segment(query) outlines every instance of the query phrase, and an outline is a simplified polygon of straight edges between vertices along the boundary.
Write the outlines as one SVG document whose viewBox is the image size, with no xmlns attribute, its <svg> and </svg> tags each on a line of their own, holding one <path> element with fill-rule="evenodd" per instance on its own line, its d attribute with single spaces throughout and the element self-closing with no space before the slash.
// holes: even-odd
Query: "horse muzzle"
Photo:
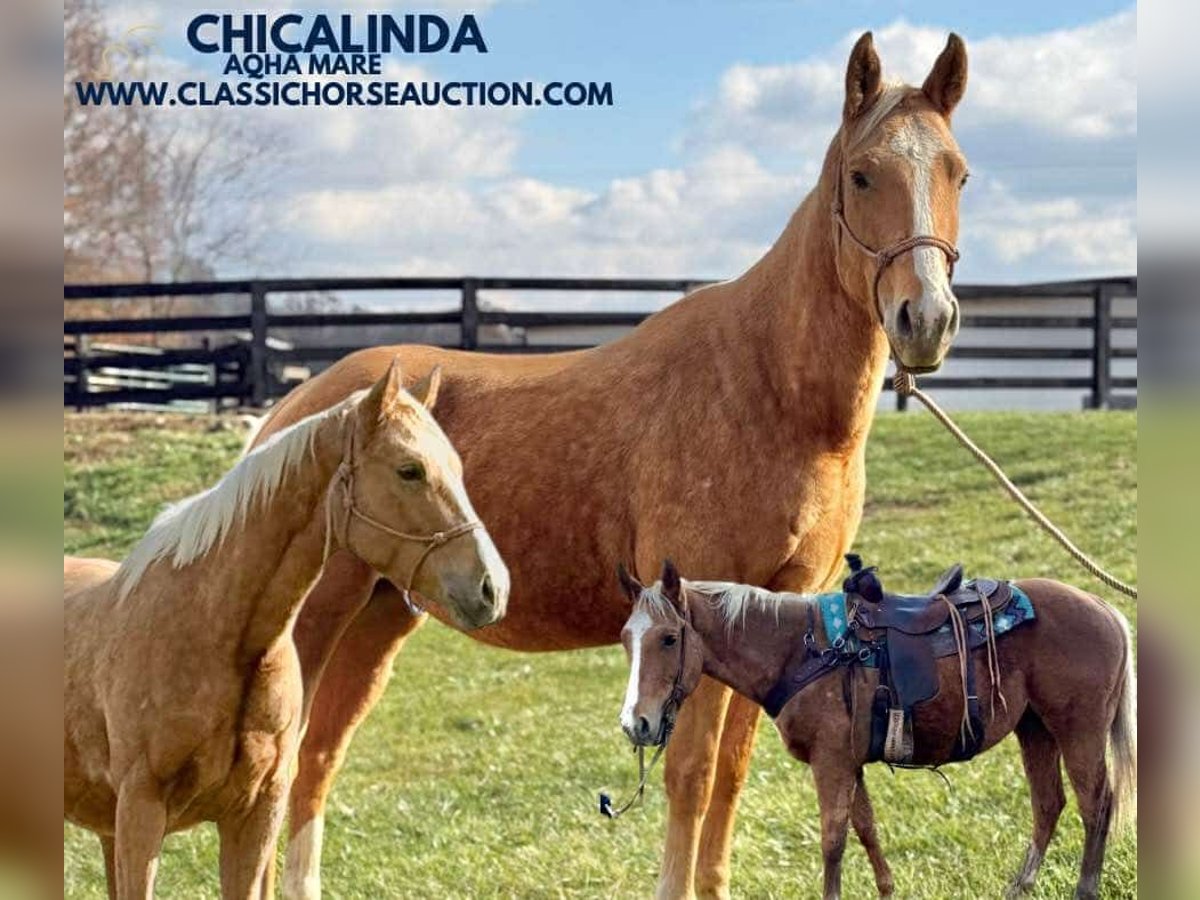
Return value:
<svg viewBox="0 0 1200 900">
<path fill-rule="evenodd" d="M 636 747 L 663 746 L 667 742 L 675 723 L 675 717 L 673 713 L 666 713 L 660 717 L 657 723 L 653 723 L 645 716 L 639 716 L 632 720 L 622 722 L 622 729 L 632 744 Z"/>
<path fill-rule="evenodd" d="M 893 304 L 883 317 L 883 326 L 897 364 L 916 374 L 934 371 L 940 367 L 959 329 L 959 307 L 957 299 L 949 291 L 935 296 L 923 296 L 914 300 L 905 299 Z"/>
</svg>

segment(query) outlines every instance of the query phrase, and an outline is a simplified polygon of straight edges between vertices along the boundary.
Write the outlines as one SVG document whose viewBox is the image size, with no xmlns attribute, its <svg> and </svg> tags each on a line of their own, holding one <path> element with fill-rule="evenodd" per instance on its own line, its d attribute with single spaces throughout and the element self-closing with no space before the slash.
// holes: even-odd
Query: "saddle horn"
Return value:
<svg viewBox="0 0 1200 900">
<path fill-rule="evenodd" d="M 883 590 L 882 585 L 876 573 L 877 566 L 864 567 L 862 558 L 858 554 L 848 553 L 845 558 L 851 570 L 851 575 L 844 580 L 842 587 L 845 594 L 855 594 L 872 603 L 880 603 L 883 598 Z"/>
</svg>

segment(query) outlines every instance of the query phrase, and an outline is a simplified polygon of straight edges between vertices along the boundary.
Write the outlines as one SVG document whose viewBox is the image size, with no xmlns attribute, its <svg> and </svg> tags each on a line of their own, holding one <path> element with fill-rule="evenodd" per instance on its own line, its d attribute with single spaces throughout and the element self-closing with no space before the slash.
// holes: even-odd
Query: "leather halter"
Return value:
<svg viewBox="0 0 1200 900">
<path fill-rule="evenodd" d="M 341 534 L 343 543 L 347 541 L 351 519 L 357 519 L 381 532 L 405 541 L 424 545 L 401 591 L 402 597 L 411 614 L 415 616 L 424 614 L 425 608 L 412 599 L 413 588 L 422 566 L 433 552 L 453 540 L 483 527 L 479 520 L 466 521 L 445 530 L 423 535 L 399 531 L 361 511 L 353 502 L 353 480 L 357 462 L 355 455 L 355 440 L 356 424 L 353 420 L 346 422 L 345 450 L 341 461 L 330 483 L 326 500 L 327 521 L 324 559 L 328 559 L 332 549 L 333 537 L 334 495 L 340 488 L 343 517 Z"/>
<path fill-rule="evenodd" d="M 914 235 L 900 240 L 882 249 L 873 248 L 856 235 L 846 219 L 844 211 L 843 186 L 845 171 L 845 148 L 843 147 L 843 161 L 839 166 L 831 212 L 833 218 L 835 248 L 840 247 L 840 237 L 843 233 L 849 238 L 853 246 L 874 261 L 875 272 L 872 284 L 872 300 L 879 322 L 883 326 L 883 315 L 879 300 L 879 286 L 884 273 L 896 259 L 921 247 L 932 247 L 938 249 L 946 256 L 948 264 L 948 279 L 952 279 L 955 264 L 960 258 L 960 253 L 956 246 L 946 240 L 935 235 Z M 899 365 L 899 357 L 893 349 L 893 354 Z"/>
</svg>

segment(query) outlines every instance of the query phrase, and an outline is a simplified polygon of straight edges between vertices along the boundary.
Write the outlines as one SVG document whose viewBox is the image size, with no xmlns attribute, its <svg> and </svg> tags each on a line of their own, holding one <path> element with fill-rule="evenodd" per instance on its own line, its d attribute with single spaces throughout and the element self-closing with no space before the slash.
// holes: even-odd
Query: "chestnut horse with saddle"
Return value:
<svg viewBox="0 0 1200 900">
<path fill-rule="evenodd" d="M 506 619 L 470 633 L 481 642 L 524 651 L 565 650 L 616 643 L 627 612 L 610 574 L 621 560 L 649 573 L 670 553 L 691 573 L 793 591 L 816 591 L 833 583 L 861 520 L 865 486 L 865 448 L 890 352 L 910 371 L 938 368 L 958 328 L 959 310 L 949 281 L 957 250 L 959 196 L 968 168 L 950 130 L 950 116 L 964 94 L 967 77 L 966 47 L 953 34 L 921 87 L 885 83 L 870 33 L 857 40 L 848 62 L 842 118 L 816 184 L 766 255 L 736 279 L 697 290 L 613 343 L 584 351 L 543 355 L 488 355 L 409 345 L 356 352 L 290 392 L 267 416 L 258 441 L 374 382 L 398 354 L 406 371 L 445 373 L 436 417 L 462 456 L 467 490 L 513 574 Z M 318 897 L 325 803 L 353 734 L 383 692 L 397 651 L 424 619 L 367 565 L 346 552 L 331 557 L 294 630 L 311 708 L 290 803 L 290 834 L 284 888 L 289 897 Z M 704 680 L 680 718 L 667 760 L 668 828 L 659 885 L 662 897 L 728 896 L 732 824 L 755 738 L 760 709 L 716 681 Z"/>
<path fill-rule="evenodd" d="M 839 593 L 804 595 L 774 593 L 743 584 L 684 581 L 669 560 L 658 582 L 646 588 L 621 567 L 621 583 L 632 608 L 621 637 L 632 663 L 621 723 L 634 746 L 666 745 L 676 716 L 704 676 L 717 679 L 771 715 L 790 754 L 811 765 L 820 808 L 825 900 L 836 900 L 841 894 L 841 865 L 848 828 L 853 827 L 869 857 L 881 897 L 893 894 L 893 877 L 880 845 L 863 771 L 864 763 L 881 760 L 900 766 L 935 766 L 971 758 L 1016 731 L 1031 792 L 1034 832 L 1022 866 L 1010 885 L 1010 896 L 1031 890 L 1065 802 L 1062 765 L 1076 794 L 1085 835 L 1077 898 L 1096 898 L 1110 823 L 1116 813 L 1133 814 L 1137 779 L 1136 687 L 1131 632 L 1122 614 L 1096 597 L 1051 579 L 964 581 L 960 565 L 949 570 L 927 596 L 886 594 L 874 572 L 850 556 L 853 572 Z M 1105 754 L 1112 747 L 1111 772 Z"/>
</svg>

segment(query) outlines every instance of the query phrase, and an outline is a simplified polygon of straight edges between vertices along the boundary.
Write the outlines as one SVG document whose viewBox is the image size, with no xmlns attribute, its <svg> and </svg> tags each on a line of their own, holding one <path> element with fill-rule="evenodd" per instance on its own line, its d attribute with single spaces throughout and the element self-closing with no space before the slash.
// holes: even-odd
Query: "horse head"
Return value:
<svg viewBox="0 0 1200 900">
<path fill-rule="evenodd" d="M 328 500 L 341 543 L 399 587 L 411 604 L 410 590 L 442 606 L 461 627 L 474 628 L 493 623 L 504 615 L 509 589 L 509 573 L 489 535 L 479 521 L 463 485 L 462 462 L 430 411 L 437 398 L 441 372 L 436 369 L 407 391 L 396 362 L 362 398 L 346 431 L 347 445 L 337 479 Z"/>
<path fill-rule="evenodd" d="M 938 369 L 959 327 L 959 306 L 949 282 L 958 254 L 959 198 L 968 176 L 966 161 L 950 130 L 950 116 L 965 92 L 968 60 L 962 39 L 952 34 L 921 88 L 885 82 L 870 32 L 857 41 L 848 63 L 842 125 L 827 157 L 824 176 L 831 198 L 837 271 L 844 290 L 869 308 L 870 315 L 882 325 L 898 365 L 916 372 Z"/>
</svg>

